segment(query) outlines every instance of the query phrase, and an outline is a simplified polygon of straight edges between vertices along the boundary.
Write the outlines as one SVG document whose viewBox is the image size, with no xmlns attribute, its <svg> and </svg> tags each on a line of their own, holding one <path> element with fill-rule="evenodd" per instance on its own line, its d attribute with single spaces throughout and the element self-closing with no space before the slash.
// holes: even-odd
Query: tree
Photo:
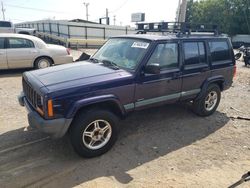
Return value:
<svg viewBox="0 0 250 188">
<path fill-rule="evenodd" d="M 199 23 L 218 24 L 222 32 L 230 35 L 241 34 L 250 34 L 250 4 L 249 0 L 203 0 L 199 1 L 189 0 L 187 6 L 186 21 L 192 23 Z"/>
</svg>

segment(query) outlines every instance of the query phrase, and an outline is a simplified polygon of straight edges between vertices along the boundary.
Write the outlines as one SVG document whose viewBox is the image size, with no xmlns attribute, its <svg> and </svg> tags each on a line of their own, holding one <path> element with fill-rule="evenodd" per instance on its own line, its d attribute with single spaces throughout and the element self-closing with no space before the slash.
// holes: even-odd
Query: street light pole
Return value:
<svg viewBox="0 0 250 188">
<path fill-rule="evenodd" d="M 83 3 L 86 9 L 86 20 L 88 21 L 89 14 L 88 13 L 88 9 L 89 3 L 83 2 L 85 3 Z"/>
<path fill-rule="evenodd" d="M 5 10 L 3 4 L 3 2 L 1 2 L 2 9 L 3 19 L 4 21 L 5 19 Z"/>
<path fill-rule="evenodd" d="M 116 24 L 116 15 L 113 16 L 114 24 L 115 26 Z"/>
</svg>

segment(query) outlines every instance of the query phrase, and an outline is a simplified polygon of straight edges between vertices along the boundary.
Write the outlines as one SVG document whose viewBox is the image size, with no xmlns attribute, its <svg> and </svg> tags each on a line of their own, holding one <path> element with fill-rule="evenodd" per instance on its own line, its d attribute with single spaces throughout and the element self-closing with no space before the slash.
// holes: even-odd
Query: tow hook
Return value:
<svg viewBox="0 0 250 188">
<path fill-rule="evenodd" d="M 250 181 L 250 171 L 248 172 L 241 177 L 241 179 L 232 185 L 227 188 L 234 188 L 245 182 Z"/>
</svg>

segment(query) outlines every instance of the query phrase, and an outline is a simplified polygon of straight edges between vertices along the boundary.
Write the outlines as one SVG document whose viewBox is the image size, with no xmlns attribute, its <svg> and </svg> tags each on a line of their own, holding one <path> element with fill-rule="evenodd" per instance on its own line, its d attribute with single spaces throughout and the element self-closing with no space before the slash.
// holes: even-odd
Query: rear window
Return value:
<svg viewBox="0 0 250 188">
<path fill-rule="evenodd" d="M 209 45 L 211 54 L 212 62 L 216 62 L 220 61 L 231 60 L 230 49 L 228 44 L 227 41 L 212 41 L 214 42 L 209 42 Z"/>
<path fill-rule="evenodd" d="M 12 27 L 11 22 L 8 22 L 0 21 L 0 27 Z"/>
</svg>

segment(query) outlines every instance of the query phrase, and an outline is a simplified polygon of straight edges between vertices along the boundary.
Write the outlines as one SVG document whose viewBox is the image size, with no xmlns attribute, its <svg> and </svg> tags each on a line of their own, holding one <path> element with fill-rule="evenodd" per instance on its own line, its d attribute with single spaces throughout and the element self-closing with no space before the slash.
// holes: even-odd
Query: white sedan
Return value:
<svg viewBox="0 0 250 188">
<path fill-rule="evenodd" d="M 29 68 L 33 67 L 37 69 L 44 68 L 54 65 L 69 63 L 73 62 L 73 58 L 70 54 L 70 50 L 62 46 L 57 45 L 47 44 L 39 38 L 33 36 L 18 34 L 6 33 L 2 33 L 4 34 L 0 34 L 0 69 L 8 69 L 25 68 Z"/>
</svg>

